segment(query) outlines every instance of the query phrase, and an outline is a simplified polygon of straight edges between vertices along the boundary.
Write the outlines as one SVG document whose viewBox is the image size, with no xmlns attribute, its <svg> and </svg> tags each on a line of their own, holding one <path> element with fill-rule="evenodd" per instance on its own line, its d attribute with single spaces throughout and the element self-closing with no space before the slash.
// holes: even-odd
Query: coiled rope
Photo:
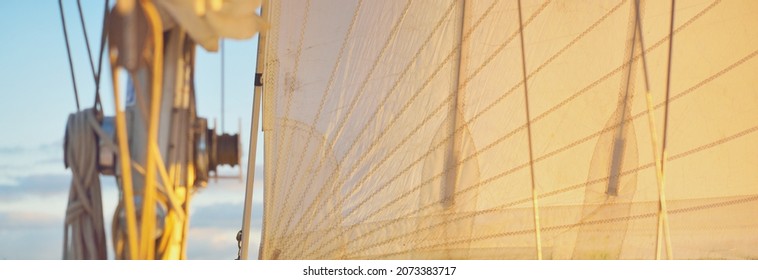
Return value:
<svg viewBox="0 0 758 280">
<path fill-rule="evenodd" d="M 102 204 L 101 189 L 97 164 L 97 148 L 97 139 L 94 134 L 105 135 L 97 121 L 94 109 L 87 109 L 69 115 L 67 123 L 64 147 L 65 151 L 65 165 L 72 170 L 72 178 L 64 228 L 64 240 L 63 259 L 107 259 Z"/>
</svg>

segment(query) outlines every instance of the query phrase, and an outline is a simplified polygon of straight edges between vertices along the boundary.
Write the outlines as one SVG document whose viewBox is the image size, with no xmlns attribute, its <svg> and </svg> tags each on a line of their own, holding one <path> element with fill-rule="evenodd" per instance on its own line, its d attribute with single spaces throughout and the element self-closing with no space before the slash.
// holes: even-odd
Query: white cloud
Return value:
<svg viewBox="0 0 758 280">
<path fill-rule="evenodd" d="M 19 154 L 24 152 L 27 150 L 23 147 L 19 146 L 8 146 L 4 147 L 0 147 L 0 154 L 6 155 L 10 155 Z"/>
<path fill-rule="evenodd" d="M 63 230 L 61 225 L 61 228 L 30 229 L 10 230 L 0 230 L 0 259 L 27 260 L 42 259 L 53 260 L 62 258 L 63 236 Z"/>
<path fill-rule="evenodd" d="M 238 252 L 238 248 L 236 238 L 237 233 L 240 229 L 234 228 L 202 227 L 190 229 L 188 242 L 187 255 L 187 259 L 202 260 L 227 260 L 236 259 Z M 251 228 L 250 236 L 249 259 L 257 259 L 257 255 L 260 239 L 260 228 Z"/>
<path fill-rule="evenodd" d="M 10 183 L 0 182 L 0 259 L 60 259 L 62 252 L 63 223 L 71 178 L 68 170 L 63 170 L 61 165 L 59 173 L 45 173 L 17 174 Z M 241 226 L 244 195 L 244 182 L 228 182 L 234 180 L 219 180 L 219 184 L 212 183 L 206 188 L 193 196 L 191 211 L 190 232 L 188 238 L 188 259 L 234 259 L 237 253 L 236 235 Z M 262 208 L 262 174 L 256 180 L 250 239 L 250 259 L 257 258 L 257 249 L 259 245 Z M 110 237 L 110 222 L 118 196 L 118 190 L 112 177 L 102 176 L 101 181 L 107 236 Z M 108 244 L 109 255 L 112 259 L 112 245 L 109 239 Z"/>
<path fill-rule="evenodd" d="M 205 206 L 222 203 L 234 204 L 244 202 L 246 183 L 243 181 L 231 179 L 219 179 L 218 182 L 211 181 L 206 187 L 199 189 L 192 202 L 193 207 L 198 206 Z M 253 202 L 257 203 L 262 203 L 263 199 L 263 179 L 262 168 L 258 167 L 256 172 L 257 172 L 254 184 Z"/>
<path fill-rule="evenodd" d="M 198 206 L 193 208 L 191 214 L 190 226 L 207 227 L 220 227 L 233 226 L 240 227 L 241 225 L 244 207 L 242 203 L 237 204 L 216 204 L 205 206 Z M 252 224 L 261 224 L 263 205 L 260 203 L 253 203 L 252 215 Z"/>
<path fill-rule="evenodd" d="M 193 207 L 190 223 L 190 231 L 188 239 L 188 259 L 232 259 L 236 258 L 238 251 L 236 236 L 242 225 L 243 203 L 218 203 L 210 205 Z M 251 220 L 249 258 L 253 259 L 257 258 L 257 252 L 259 245 L 261 232 L 262 210 L 262 203 L 253 203 L 253 216 Z"/>
<path fill-rule="evenodd" d="M 71 175 L 47 174 L 42 174 L 40 175 L 32 175 L 15 178 L 15 184 L 0 184 L 0 201 L 7 201 L 16 200 L 27 197 L 45 197 L 64 194 L 67 194 L 69 188 Z"/>
<path fill-rule="evenodd" d="M 39 229 L 62 228 L 63 222 L 61 217 L 42 213 L 30 212 L 0 212 L 0 231 L 8 231 L 12 229 L 16 230 L 21 229 Z"/>
<path fill-rule="evenodd" d="M 18 177 L 13 184 L 0 184 L 0 259 L 62 259 L 64 222 L 70 182 L 70 175 L 46 174 L 37 174 Z M 101 177 L 102 196 L 106 233 L 109 238 L 110 220 L 118 197 L 116 188 L 112 178 Z M 109 240 L 107 250 L 112 250 Z"/>
<path fill-rule="evenodd" d="M 34 152 L 43 152 L 47 153 L 57 151 L 63 152 L 63 140 L 61 135 L 61 140 L 56 140 L 51 142 L 45 143 L 40 144 L 35 146 L 23 146 L 19 145 L 11 146 L 0 146 L 0 154 L 4 155 L 25 153 Z"/>
</svg>

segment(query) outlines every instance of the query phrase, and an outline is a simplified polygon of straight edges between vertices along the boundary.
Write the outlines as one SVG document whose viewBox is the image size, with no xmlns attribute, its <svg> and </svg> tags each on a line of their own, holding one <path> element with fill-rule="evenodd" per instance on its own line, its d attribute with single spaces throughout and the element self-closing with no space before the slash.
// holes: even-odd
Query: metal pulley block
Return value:
<svg viewBox="0 0 758 280">
<path fill-rule="evenodd" d="M 114 175 L 116 171 L 117 154 L 116 147 L 109 145 L 108 141 L 98 136 L 98 146 L 97 167 L 99 172 L 104 175 Z M 115 117 L 103 117 L 101 124 L 101 128 L 110 139 L 116 139 L 115 130 Z"/>
<path fill-rule="evenodd" d="M 208 121 L 204 118 L 197 118 L 195 123 L 194 132 L 194 147 L 195 155 L 194 155 L 197 180 L 200 186 L 205 186 L 212 172 L 217 176 L 218 167 L 222 165 L 227 165 L 232 167 L 239 166 L 241 158 L 241 150 L 239 134 L 225 134 L 217 135 L 215 128 L 208 128 Z"/>
<path fill-rule="evenodd" d="M 114 117 L 105 117 L 99 112 L 93 110 L 95 119 L 98 127 L 93 128 L 93 136 L 97 140 L 97 145 L 93 147 L 86 147 L 89 149 L 94 149 L 96 152 L 96 168 L 99 173 L 105 175 L 114 175 L 116 172 L 117 152 L 118 152 L 113 139 L 116 139 L 115 130 L 115 121 Z M 70 155 L 68 149 L 64 148 L 64 164 L 68 169 L 68 165 L 67 161 Z M 66 147 L 68 144 L 68 133 L 65 137 Z M 101 130 L 99 132 L 95 130 Z"/>
<path fill-rule="evenodd" d="M 216 159 L 217 165 L 224 165 L 235 166 L 239 164 L 241 156 L 239 134 L 228 134 L 224 133 L 216 137 Z"/>
</svg>

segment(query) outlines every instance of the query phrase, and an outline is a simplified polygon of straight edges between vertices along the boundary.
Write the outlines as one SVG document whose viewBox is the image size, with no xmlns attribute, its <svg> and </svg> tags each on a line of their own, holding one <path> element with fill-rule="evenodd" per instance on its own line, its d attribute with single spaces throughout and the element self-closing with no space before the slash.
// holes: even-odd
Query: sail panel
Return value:
<svg viewBox="0 0 758 280">
<path fill-rule="evenodd" d="M 655 259 L 659 196 L 650 131 L 658 137 L 656 151 L 659 156 L 664 132 L 666 137 L 665 181 L 673 256 L 681 259 L 756 258 L 754 212 L 758 206 L 758 147 L 752 144 L 758 141 L 758 97 L 751 92 L 757 87 L 758 32 L 753 28 L 758 5 L 750 1 L 691 1 L 676 3 L 669 100 L 666 110 L 670 6 L 666 1 L 641 1 L 638 22 L 635 1 L 521 1 L 526 87 L 523 78 L 517 1 L 277 1 L 272 5 L 264 91 L 272 101 L 265 105 L 270 127 L 266 132 L 266 198 L 262 259 L 535 259 L 537 250 L 532 188 L 537 192 L 542 257 L 552 259 Z M 646 72 L 653 103 L 654 129 L 647 120 Z"/>
</svg>

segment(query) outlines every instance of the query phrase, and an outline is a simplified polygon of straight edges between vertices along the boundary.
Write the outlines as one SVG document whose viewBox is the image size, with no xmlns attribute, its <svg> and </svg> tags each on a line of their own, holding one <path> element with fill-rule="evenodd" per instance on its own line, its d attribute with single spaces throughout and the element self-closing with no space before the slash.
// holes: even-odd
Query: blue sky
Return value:
<svg viewBox="0 0 758 280">
<path fill-rule="evenodd" d="M 62 255 L 63 221 L 71 178 L 70 173 L 63 165 L 63 141 L 66 119 L 76 108 L 57 0 L 41 1 L 0 1 L 0 67 L 0 162 L 0 259 L 60 259 Z M 234 259 L 237 252 L 235 236 L 242 223 L 244 182 L 235 180 L 221 180 L 208 186 L 193 197 L 188 245 L 188 259 Z M 225 41 L 226 70 L 225 87 L 226 96 L 225 115 L 227 132 L 236 132 L 238 118 L 242 125 L 241 133 L 244 149 L 243 162 L 247 161 L 257 38 L 244 41 Z M 83 108 L 90 107 L 94 99 L 94 86 L 76 2 L 72 0 L 63 0 L 80 101 Z M 218 53 L 209 53 L 198 47 L 196 70 L 196 79 L 198 115 L 212 119 L 221 117 L 220 86 L 220 57 Z M 82 1 L 88 35 L 93 53 L 98 51 L 104 1 Z M 255 202 L 251 240 L 251 259 L 256 257 L 260 232 L 260 222 L 262 191 L 262 168 L 257 165 Z M 107 230 L 118 196 L 117 188 L 112 177 L 101 176 Z M 101 94 L 106 115 L 113 115 L 112 90 L 109 71 L 103 71 Z M 259 138 L 257 158 L 258 164 L 262 164 L 262 142 Z M 236 174 L 235 169 L 226 169 L 221 172 Z M 108 254 L 112 257 L 112 248 L 109 242 Z M 104 69 L 109 69 L 108 62 L 104 61 Z"/>
</svg>

